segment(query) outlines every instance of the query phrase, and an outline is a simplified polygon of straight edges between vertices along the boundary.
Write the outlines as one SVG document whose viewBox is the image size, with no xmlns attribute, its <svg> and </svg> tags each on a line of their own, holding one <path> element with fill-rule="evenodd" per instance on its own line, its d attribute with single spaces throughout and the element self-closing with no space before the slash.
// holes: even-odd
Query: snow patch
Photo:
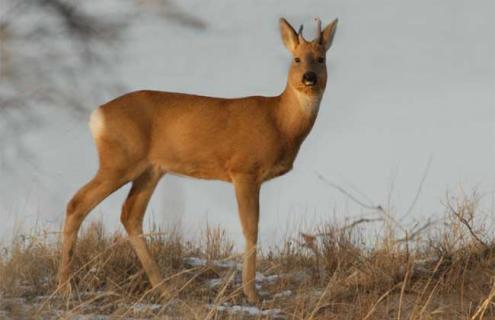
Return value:
<svg viewBox="0 0 495 320">
<path fill-rule="evenodd" d="M 286 290 L 281 292 L 280 292 L 273 295 L 273 298 L 277 299 L 278 298 L 283 298 L 288 297 L 292 295 L 292 291 L 290 290 Z"/>
<path fill-rule="evenodd" d="M 262 310 L 254 306 L 232 305 L 228 303 L 225 303 L 221 305 L 214 305 L 210 304 L 207 306 L 211 309 L 214 309 L 218 311 L 225 312 L 232 314 L 246 314 L 252 316 L 268 316 L 276 319 L 280 319 L 285 318 L 282 313 L 282 310 L 277 308 L 273 309 L 268 309 Z"/>
<path fill-rule="evenodd" d="M 266 282 L 270 284 L 276 282 L 280 277 L 280 275 L 275 274 L 266 276 L 261 273 L 257 272 L 256 275 L 256 282 Z"/>
<path fill-rule="evenodd" d="M 130 306 L 130 309 L 134 312 L 138 313 L 143 312 L 152 312 L 159 311 L 163 306 L 159 304 L 149 304 L 137 303 Z"/>
<path fill-rule="evenodd" d="M 226 269 L 230 268 L 234 268 L 238 270 L 242 270 L 242 264 L 229 260 L 216 260 L 208 261 L 208 260 L 196 257 L 188 257 L 183 260 L 186 266 L 195 267 L 206 266 L 208 265 Z"/>
</svg>

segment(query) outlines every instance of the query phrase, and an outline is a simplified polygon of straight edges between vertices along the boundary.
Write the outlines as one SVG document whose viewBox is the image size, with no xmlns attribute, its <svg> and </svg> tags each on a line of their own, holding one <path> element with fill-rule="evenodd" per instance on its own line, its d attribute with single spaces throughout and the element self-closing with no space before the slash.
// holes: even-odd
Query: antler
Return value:
<svg viewBox="0 0 495 320">
<path fill-rule="evenodd" d="M 299 41 L 302 42 L 300 41 L 305 41 L 305 40 L 302 33 L 303 31 L 303 25 L 301 24 L 299 28 L 298 33 Z"/>
<path fill-rule="evenodd" d="M 317 35 L 317 42 L 320 43 L 321 41 L 321 22 L 320 18 L 316 17 L 318 18 L 315 18 L 315 20 L 317 24 L 317 31 L 316 29 Z"/>
</svg>

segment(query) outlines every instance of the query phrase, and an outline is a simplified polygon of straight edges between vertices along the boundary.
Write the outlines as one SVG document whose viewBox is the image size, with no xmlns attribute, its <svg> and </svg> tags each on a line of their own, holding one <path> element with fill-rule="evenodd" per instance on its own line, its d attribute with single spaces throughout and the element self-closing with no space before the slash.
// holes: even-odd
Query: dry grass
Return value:
<svg viewBox="0 0 495 320">
<path fill-rule="evenodd" d="M 240 310 L 245 303 L 240 291 L 238 264 L 241 255 L 233 255 L 233 246 L 222 230 L 208 227 L 199 243 L 189 242 L 183 239 L 179 231 L 153 232 L 147 236 L 150 247 L 162 271 L 172 295 L 164 300 L 149 290 L 149 284 L 132 249 L 121 234 L 106 235 L 101 224 L 90 225 L 81 234 L 76 253 L 75 270 L 73 279 L 74 291 L 71 297 L 62 297 L 56 293 L 55 277 L 59 258 L 59 243 L 52 235 L 43 233 L 30 237 L 18 237 L 16 241 L 3 249 L 0 259 L 0 318 L 41 318 L 46 319 L 71 318 L 78 314 L 80 319 L 158 318 L 163 319 L 227 319 L 254 318 L 319 319 L 495 319 L 495 242 L 475 219 L 477 197 L 473 196 L 446 202 L 447 214 L 440 222 L 407 228 L 398 225 L 387 210 L 377 207 L 382 233 L 373 241 L 363 241 L 363 230 L 369 221 L 365 219 L 340 227 L 330 224 L 288 240 L 278 248 L 260 253 L 258 269 L 264 276 L 259 278 L 259 290 L 265 299 L 260 309 L 265 310 L 265 314 L 249 315 L 249 310 Z M 188 257 L 201 258 L 208 262 L 203 265 L 196 260 Z"/>
</svg>

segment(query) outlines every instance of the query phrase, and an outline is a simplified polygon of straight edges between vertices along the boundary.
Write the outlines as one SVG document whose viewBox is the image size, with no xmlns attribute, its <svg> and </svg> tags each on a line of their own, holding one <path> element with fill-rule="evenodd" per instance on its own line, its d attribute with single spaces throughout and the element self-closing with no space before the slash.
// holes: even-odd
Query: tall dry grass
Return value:
<svg viewBox="0 0 495 320">
<path fill-rule="evenodd" d="M 261 251 L 258 263 L 260 292 L 265 300 L 258 308 L 267 312 L 251 315 L 241 307 L 245 302 L 241 294 L 239 269 L 240 255 L 235 253 L 233 245 L 222 229 L 207 227 L 201 241 L 192 242 L 184 239 L 179 230 L 161 231 L 156 227 L 146 236 L 152 252 L 160 267 L 171 295 L 164 298 L 149 290 L 149 284 L 131 247 L 121 233 L 107 234 L 101 224 L 92 224 L 82 230 L 75 255 L 72 296 L 61 296 L 56 291 L 56 274 L 59 257 L 59 241 L 47 233 L 17 237 L 14 242 L 3 247 L 0 259 L 0 318 L 23 319 L 36 318 L 55 319 L 86 315 L 87 319 L 153 318 L 160 319 L 223 319 L 260 318 L 311 319 L 495 319 L 495 240 L 482 223 L 476 220 L 478 198 L 475 194 L 445 201 L 446 215 L 435 223 L 427 223 L 406 228 L 395 221 L 392 213 L 380 207 L 376 208 L 377 218 L 358 220 L 345 225 L 326 224 L 288 239 L 278 247 Z M 373 239 L 363 239 L 363 231 L 370 222 L 379 223 L 380 236 Z M 205 264 L 196 263 L 204 258 Z"/>
</svg>

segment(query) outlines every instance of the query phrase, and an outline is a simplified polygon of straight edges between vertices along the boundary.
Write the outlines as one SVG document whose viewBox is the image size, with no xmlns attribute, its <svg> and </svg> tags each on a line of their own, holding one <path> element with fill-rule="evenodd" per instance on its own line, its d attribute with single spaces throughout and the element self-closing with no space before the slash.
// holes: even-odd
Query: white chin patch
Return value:
<svg viewBox="0 0 495 320">
<path fill-rule="evenodd" d="M 299 104 L 301 108 L 304 112 L 317 113 L 319 109 L 321 99 L 321 95 L 310 95 L 306 94 L 302 91 L 296 90 L 297 97 L 299 101 Z"/>
</svg>

